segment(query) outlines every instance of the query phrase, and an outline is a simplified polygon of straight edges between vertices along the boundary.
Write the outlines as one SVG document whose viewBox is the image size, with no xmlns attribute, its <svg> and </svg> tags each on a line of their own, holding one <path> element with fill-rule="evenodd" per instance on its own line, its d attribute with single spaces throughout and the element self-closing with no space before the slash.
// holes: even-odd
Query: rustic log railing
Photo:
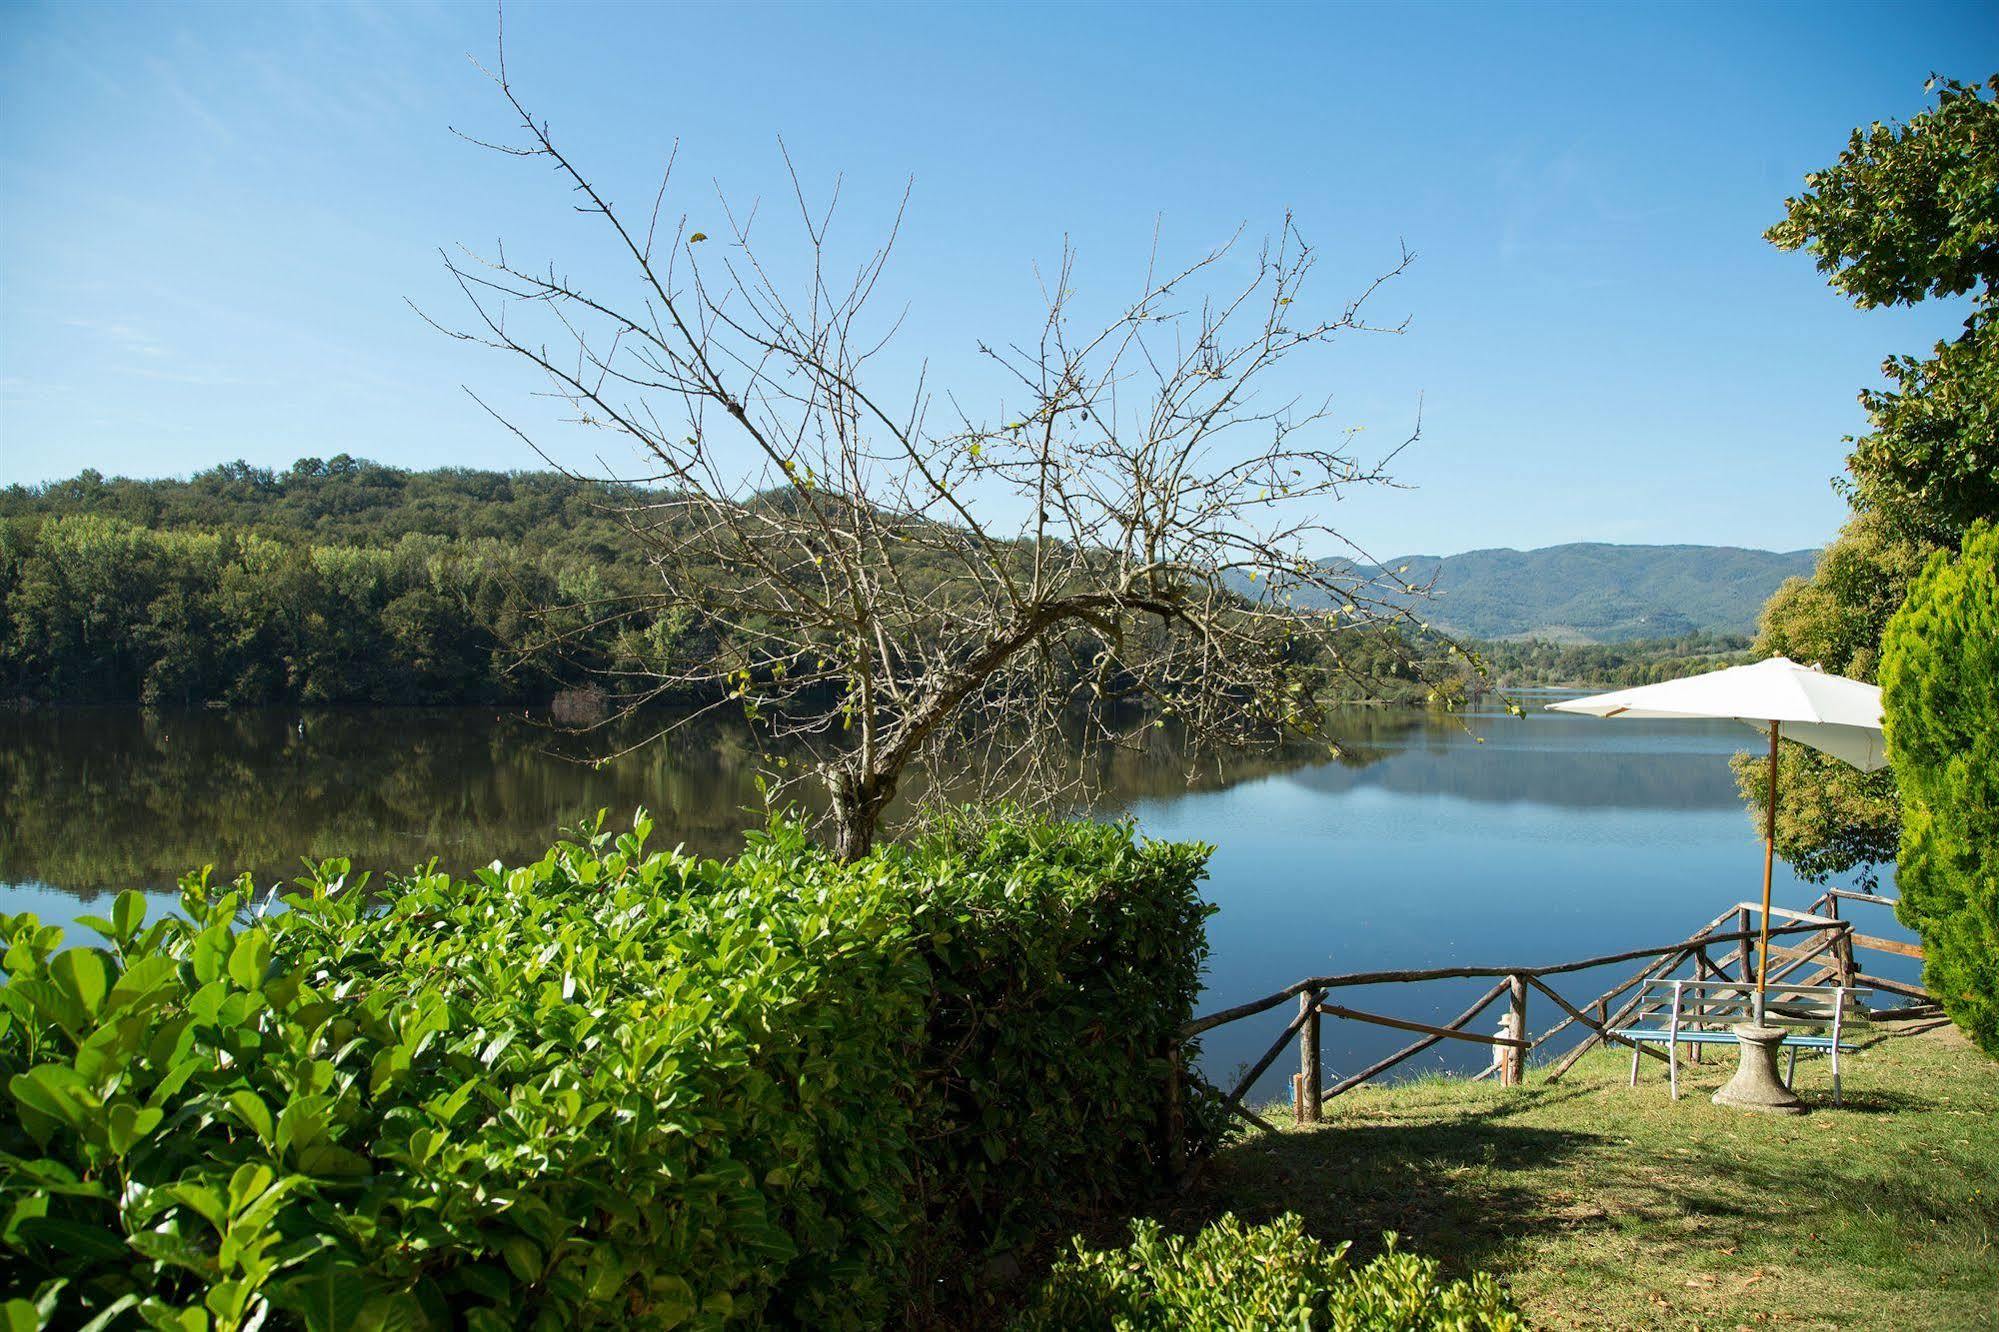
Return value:
<svg viewBox="0 0 1999 1332">
<path fill-rule="evenodd" d="M 1299 1124 L 1320 1121 L 1324 1104 L 1447 1039 L 1482 1044 L 1494 1049 L 1493 1063 L 1473 1080 L 1495 1076 L 1508 1087 L 1524 1082 L 1527 1055 L 1578 1023 L 1588 1034 L 1546 1070 L 1546 1080 L 1557 1080 L 1594 1046 L 1615 1042 L 1664 1061 L 1663 1052 L 1618 1037 L 1615 1030 L 1649 1014 L 1643 984 L 1691 964 L 1696 978 L 1754 981 L 1757 903 L 1734 905 L 1685 939 L 1666 945 L 1538 966 L 1463 966 L 1375 971 L 1308 977 L 1265 997 L 1195 1018 L 1180 1029 L 1181 1043 L 1223 1025 L 1248 1019 L 1295 1001 L 1295 1012 L 1262 1055 L 1248 1067 L 1222 1101 L 1228 1111 L 1265 1130 L 1276 1130 L 1244 1103 L 1252 1088 L 1295 1039 L 1300 1069 L 1291 1079 L 1293 1114 Z M 1773 1001 L 1781 1002 L 1786 990 L 1833 981 L 1841 985 L 1869 987 L 1917 1001 L 1891 1012 L 1905 1015 L 1934 1005 L 1920 986 L 1862 973 L 1855 960 L 1856 948 L 1920 959 L 1920 948 L 1859 933 L 1839 915 L 1842 900 L 1892 905 L 1895 899 L 1830 888 L 1802 912 L 1772 907 L 1769 939 L 1796 938 L 1799 946 L 1771 946 L 1767 980 Z M 1433 1023 L 1361 1010 L 1326 1000 L 1330 991 L 1365 985 L 1485 978 L 1496 980 L 1468 1008 L 1447 1022 Z M 1420 1039 L 1327 1086 L 1322 1069 L 1321 1020 L 1325 1016 L 1417 1033 Z M 1551 985 L 1548 978 L 1633 961 L 1644 963 L 1636 972 L 1583 1004 L 1574 1004 Z M 1560 1010 L 1562 1019 L 1535 1037 L 1526 1033 L 1529 992 L 1538 992 Z M 1168 1148 L 1177 1161 L 1181 1045 L 1169 1051 L 1174 1142 Z M 1508 1008 L 1496 1035 L 1466 1029 L 1503 995 Z"/>
</svg>

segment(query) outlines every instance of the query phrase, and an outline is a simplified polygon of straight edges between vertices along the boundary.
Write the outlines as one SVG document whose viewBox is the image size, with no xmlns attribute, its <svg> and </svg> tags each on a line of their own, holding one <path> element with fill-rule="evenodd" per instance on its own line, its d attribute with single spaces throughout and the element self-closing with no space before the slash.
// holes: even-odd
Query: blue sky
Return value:
<svg viewBox="0 0 1999 1332">
<path fill-rule="evenodd" d="M 1829 483 L 1860 420 L 1853 396 L 1890 352 L 1919 350 L 1955 325 L 1955 311 L 1856 312 L 1831 293 L 1809 263 L 1759 239 L 1806 171 L 1831 162 L 1854 124 L 1918 112 L 1931 70 L 1972 80 L 1999 68 L 1999 8 L 1992 3 L 1871 6 L 602 6 L 518 1 L 507 7 L 509 69 L 518 88 L 619 201 L 638 202 L 677 139 L 677 205 L 697 227 L 714 212 L 711 178 L 737 200 L 782 195 L 781 133 L 815 189 L 845 172 L 844 235 L 866 238 L 911 176 L 914 198 L 886 291 L 911 310 L 890 375 L 917 363 L 976 403 L 998 394 L 975 345 L 1033 333 L 1035 270 L 1075 244 L 1080 290 L 1111 301 L 1137 282 L 1156 222 L 1167 255 L 1192 255 L 1243 225 L 1261 235 L 1291 209 L 1324 258 L 1315 293 L 1334 303 L 1409 246 L 1420 258 L 1375 311 L 1411 323 L 1405 336 L 1346 343 L 1318 362 L 1308 387 L 1333 394 L 1339 418 L 1399 439 L 1423 402 L 1424 440 L 1397 465 L 1409 488 L 1349 499 L 1335 521 L 1378 554 L 1594 540 L 1808 547 L 1829 537 L 1843 510 Z M 491 5 L 103 5 L 0 5 L 0 481 L 34 482 L 77 472 L 172 475 L 238 456 L 271 466 L 342 451 L 409 465 L 535 466 L 536 458 L 467 400 L 462 384 L 511 407 L 535 386 L 515 369 L 425 328 L 404 301 L 453 313 L 436 249 L 461 241 L 594 272 L 596 242 L 542 172 L 468 148 L 449 129 L 504 136 L 504 108 L 468 58 L 493 51 Z"/>
</svg>

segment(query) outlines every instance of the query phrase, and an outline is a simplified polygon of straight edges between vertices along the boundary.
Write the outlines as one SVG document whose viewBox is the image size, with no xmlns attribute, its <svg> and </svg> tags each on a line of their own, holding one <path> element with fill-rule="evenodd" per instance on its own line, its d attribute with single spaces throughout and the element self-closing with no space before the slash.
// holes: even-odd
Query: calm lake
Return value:
<svg viewBox="0 0 1999 1332">
<path fill-rule="evenodd" d="M 1171 755 L 1106 761 L 1103 812 L 1133 816 L 1148 835 L 1212 843 L 1209 988 L 1200 1012 L 1252 999 L 1311 974 L 1458 964 L 1535 965 L 1674 942 L 1760 888 L 1761 843 L 1735 793 L 1727 757 L 1759 746 L 1752 731 L 1734 723 L 1609 721 L 1532 711 L 1523 719 L 1490 712 L 1450 720 L 1414 712 L 1355 712 L 1342 761 L 1254 759 L 1188 783 Z M 156 892 L 164 910 L 179 872 L 205 864 L 272 882 L 296 872 L 299 855 L 351 857 L 358 868 L 401 869 L 434 855 L 455 869 L 536 857 L 561 827 L 604 807 L 615 823 L 641 803 L 656 814 L 655 844 L 726 855 L 756 806 L 754 745 L 740 731 L 715 726 L 592 768 L 581 741 L 490 710 L 150 714 L 120 709 L 0 713 L 0 909 L 67 922 L 126 886 Z M 1346 1005 L 1430 1022 L 1456 1015 L 1489 981 L 1346 990 Z M 1259 1055 L 1289 1016 L 1283 1011 L 1222 1028 L 1206 1037 L 1203 1066 L 1218 1081 Z M 1327 1020 L 1324 1058 L 1330 1077 L 1355 1070 L 1412 1039 L 1402 1031 Z M 1483 1067 L 1487 1048 L 1450 1041 L 1403 1066 L 1412 1071 Z M 1867 933 L 1909 939 L 1890 910 L 1857 903 L 1849 913 Z M 1590 998 L 1638 964 L 1557 985 L 1574 1002 Z M 1817 893 L 1778 864 L 1777 904 L 1803 908 Z M 1914 980 L 1916 963 L 1863 954 L 1863 965 L 1878 974 Z M 1533 995 L 1528 1020 L 1536 1030 L 1556 1020 L 1552 1003 Z M 1283 1095 L 1290 1061 L 1280 1059 L 1258 1090 Z"/>
</svg>

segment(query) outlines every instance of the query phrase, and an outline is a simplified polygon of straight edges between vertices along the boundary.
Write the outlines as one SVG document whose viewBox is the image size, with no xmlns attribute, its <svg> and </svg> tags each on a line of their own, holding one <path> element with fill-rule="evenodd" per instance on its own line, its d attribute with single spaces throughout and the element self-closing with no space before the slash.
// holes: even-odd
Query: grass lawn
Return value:
<svg viewBox="0 0 1999 1332">
<path fill-rule="evenodd" d="M 1627 1086 L 1629 1054 L 1594 1052 L 1554 1085 L 1531 1074 L 1524 1089 L 1440 1079 L 1356 1091 L 1329 1103 L 1323 1126 L 1247 1135 L 1220 1153 L 1169 1216 L 1187 1226 L 1229 1209 L 1252 1221 L 1295 1210 L 1324 1241 L 1356 1240 L 1356 1254 L 1372 1253 L 1386 1229 L 1459 1274 L 1482 1268 L 1502 1276 L 1533 1323 L 1552 1328 L 1768 1328 L 1999 1329 L 1999 1068 L 1946 1025 L 1909 1023 L 1862 1028 L 1860 1051 L 1843 1061 L 1845 1107 L 1834 1109 L 1824 1060 L 1801 1056 L 1796 1084 L 1814 1111 L 1803 1117 L 1767 1117 L 1712 1105 L 1707 1097 L 1728 1075 L 1734 1050 L 1708 1050 L 1704 1064 L 1682 1068 L 1682 1099 L 1669 1101 L 1662 1063 L 1646 1060 L 1636 1090 Z M 1266 1116 L 1288 1127 L 1288 1105 Z"/>
</svg>

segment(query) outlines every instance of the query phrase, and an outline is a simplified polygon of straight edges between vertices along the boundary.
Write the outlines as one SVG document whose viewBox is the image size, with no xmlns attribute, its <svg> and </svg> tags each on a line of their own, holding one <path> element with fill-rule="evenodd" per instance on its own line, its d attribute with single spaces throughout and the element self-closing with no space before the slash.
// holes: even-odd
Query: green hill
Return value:
<svg viewBox="0 0 1999 1332">
<path fill-rule="evenodd" d="M 1752 633 L 1760 606 L 1787 577 L 1810 575 L 1816 551 L 1775 552 L 1734 547 L 1574 543 L 1533 550 L 1489 549 L 1448 556 L 1412 555 L 1388 561 L 1384 567 L 1411 585 L 1433 591 L 1421 614 L 1431 623 L 1463 636 L 1486 640 L 1539 638 L 1562 643 L 1605 643 L 1672 638 L 1695 634 L 1738 635 Z"/>
<path fill-rule="evenodd" d="M 724 648 L 753 663 L 763 660 L 757 633 L 703 619 L 693 608 L 664 604 L 643 543 L 620 519 L 644 492 L 544 471 L 406 470 L 342 455 L 272 470 L 235 461 L 179 479 L 107 478 L 92 470 L 45 486 L 0 488 L 0 701 L 151 704 L 539 704 L 570 691 L 643 691 L 660 702 L 714 702 L 721 686 L 712 683 L 656 693 L 650 683 L 700 667 Z M 1421 702 L 1429 687 L 1408 669 L 1395 635 L 1354 630 L 1324 688 L 1342 698 Z M 956 576 L 947 557 L 912 554 L 902 559 L 903 574 L 937 587 Z M 724 590 L 734 571 L 717 562 L 712 586 Z"/>
<path fill-rule="evenodd" d="M 657 583 L 618 515 L 637 492 L 546 472 L 408 471 L 342 455 L 276 470 L 231 463 L 183 479 L 137 480 L 86 473 L 48 486 L 0 488 L 0 697 L 80 702 L 527 702 L 599 681 L 606 669 L 644 672 L 664 663 L 659 654 L 694 650 L 653 596 Z M 1809 572 L 1813 555 L 1709 547 L 1576 544 L 1533 551 L 1487 550 L 1446 557 L 1412 556 L 1389 563 L 1407 583 L 1436 588 L 1421 617 L 1462 636 L 1490 641 L 1535 638 L 1568 645 L 1674 640 L 1677 655 L 1730 648 L 1705 637 L 1747 634 L 1761 604 L 1785 577 Z M 1622 671 L 1619 661 L 1507 659 L 1495 664 L 1521 679 Z M 1386 645 L 1355 643 L 1356 660 Z"/>
</svg>

